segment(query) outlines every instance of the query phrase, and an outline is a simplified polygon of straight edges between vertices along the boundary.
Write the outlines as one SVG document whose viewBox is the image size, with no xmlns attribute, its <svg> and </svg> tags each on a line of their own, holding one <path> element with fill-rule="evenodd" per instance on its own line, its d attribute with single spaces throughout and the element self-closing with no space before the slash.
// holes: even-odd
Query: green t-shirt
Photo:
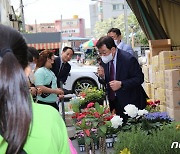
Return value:
<svg viewBox="0 0 180 154">
<path fill-rule="evenodd" d="M 23 149 L 24 149 L 26 153 L 31 154 L 70 154 L 70 149 L 69 145 L 68 140 L 67 130 L 63 120 L 59 114 L 53 107 L 34 103 L 32 104 L 33 110 L 33 119 L 30 132 L 29 133 L 28 137 Z M 7 143 L 3 140 L 2 136 L 0 136 L 0 154 L 5 154 L 6 149 L 7 147 Z"/>
<path fill-rule="evenodd" d="M 49 85 L 52 80 L 52 84 L 51 88 L 53 89 L 56 89 L 57 87 L 57 79 L 55 75 L 51 70 L 46 68 L 47 67 L 42 67 L 38 69 L 37 70 L 34 75 L 35 82 L 35 86 L 45 85 Z M 42 98 L 42 97 L 38 95 L 37 98 L 37 100 L 44 101 L 42 102 L 52 103 L 56 102 L 57 96 L 56 94 L 51 94 L 45 98 Z"/>
</svg>

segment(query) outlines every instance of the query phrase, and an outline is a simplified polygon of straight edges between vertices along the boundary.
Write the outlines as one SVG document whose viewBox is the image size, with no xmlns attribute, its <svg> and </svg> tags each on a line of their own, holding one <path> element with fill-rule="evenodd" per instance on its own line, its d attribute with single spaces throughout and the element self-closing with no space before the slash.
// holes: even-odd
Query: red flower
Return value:
<svg viewBox="0 0 180 154">
<path fill-rule="evenodd" d="M 155 103 L 156 104 L 160 105 L 158 104 L 160 104 L 160 100 L 156 100 Z"/>
<path fill-rule="evenodd" d="M 94 115 L 97 119 L 98 118 L 100 117 L 100 114 L 97 112 L 95 112 Z"/>
<path fill-rule="evenodd" d="M 77 117 L 77 120 L 79 120 L 85 117 L 86 115 L 85 114 L 81 114 L 81 115 Z"/>
<path fill-rule="evenodd" d="M 85 98 L 86 94 L 87 93 L 81 92 L 80 95 L 81 97 Z"/>
<path fill-rule="evenodd" d="M 103 118 L 107 121 L 110 121 L 113 117 L 113 115 Z"/>
<path fill-rule="evenodd" d="M 94 104 L 95 103 L 91 102 L 87 105 L 87 108 L 90 108 L 94 106 Z"/>
<path fill-rule="evenodd" d="M 84 131 L 87 136 L 90 136 L 90 130 L 89 129 L 85 129 Z"/>
<path fill-rule="evenodd" d="M 104 112 L 104 114 L 106 114 L 110 112 L 109 108 L 108 110 L 107 108 Z"/>
</svg>

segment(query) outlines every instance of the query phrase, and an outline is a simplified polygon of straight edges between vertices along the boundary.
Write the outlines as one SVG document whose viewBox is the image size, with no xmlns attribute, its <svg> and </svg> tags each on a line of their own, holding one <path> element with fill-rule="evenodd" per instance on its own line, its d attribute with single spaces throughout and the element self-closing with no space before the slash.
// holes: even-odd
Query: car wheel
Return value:
<svg viewBox="0 0 180 154">
<path fill-rule="evenodd" d="M 97 87 L 97 85 L 95 84 L 96 83 L 91 80 L 87 79 L 81 79 L 83 80 L 78 80 L 75 84 L 73 90 L 74 93 L 77 94 L 83 90 L 84 89 L 86 89 L 90 87 Z"/>
</svg>

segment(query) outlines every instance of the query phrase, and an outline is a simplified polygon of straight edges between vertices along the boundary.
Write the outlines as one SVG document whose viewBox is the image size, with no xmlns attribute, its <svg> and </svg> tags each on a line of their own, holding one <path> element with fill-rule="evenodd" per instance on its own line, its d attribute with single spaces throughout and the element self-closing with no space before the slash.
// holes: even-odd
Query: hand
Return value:
<svg viewBox="0 0 180 154">
<path fill-rule="evenodd" d="M 42 92 L 41 88 L 36 88 L 37 90 L 37 95 L 41 95 L 42 93 Z"/>
<path fill-rule="evenodd" d="M 58 96 L 60 100 L 63 98 L 64 98 L 64 94 L 59 94 Z"/>
<path fill-rule="evenodd" d="M 58 89 L 54 89 L 54 93 L 58 95 L 64 95 L 64 91 L 60 88 L 56 88 Z"/>
<path fill-rule="evenodd" d="M 101 66 L 100 65 L 97 69 L 97 72 L 100 77 L 104 78 L 105 74 L 104 72 L 104 68 Z"/>
<path fill-rule="evenodd" d="M 29 89 L 30 93 L 34 96 L 36 96 L 37 92 L 37 89 L 34 87 L 30 87 Z"/>
<path fill-rule="evenodd" d="M 122 83 L 120 82 L 122 81 L 112 80 L 114 81 L 110 81 L 109 84 L 112 90 L 115 91 L 121 88 Z"/>
</svg>

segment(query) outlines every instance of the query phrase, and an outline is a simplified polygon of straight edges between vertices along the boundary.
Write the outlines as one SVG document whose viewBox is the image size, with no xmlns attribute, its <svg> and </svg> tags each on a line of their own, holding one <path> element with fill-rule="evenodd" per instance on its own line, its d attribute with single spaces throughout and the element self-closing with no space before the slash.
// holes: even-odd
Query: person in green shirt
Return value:
<svg viewBox="0 0 180 154">
<path fill-rule="evenodd" d="M 57 111 L 52 107 L 34 103 L 30 94 L 29 89 L 27 77 L 32 69 L 28 66 L 27 53 L 27 45 L 23 37 L 19 32 L 14 29 L 4 25 L 0 24 L 0 39 L 0 48 L 0 153 L 14 154 L 21 153 L 35 154 L 39 153 L 46 154 L 52 153 L 53 154 L 70 154 L 70 149 L 68 141 L 67 131 L 64 122 Z"/>
</svg>

